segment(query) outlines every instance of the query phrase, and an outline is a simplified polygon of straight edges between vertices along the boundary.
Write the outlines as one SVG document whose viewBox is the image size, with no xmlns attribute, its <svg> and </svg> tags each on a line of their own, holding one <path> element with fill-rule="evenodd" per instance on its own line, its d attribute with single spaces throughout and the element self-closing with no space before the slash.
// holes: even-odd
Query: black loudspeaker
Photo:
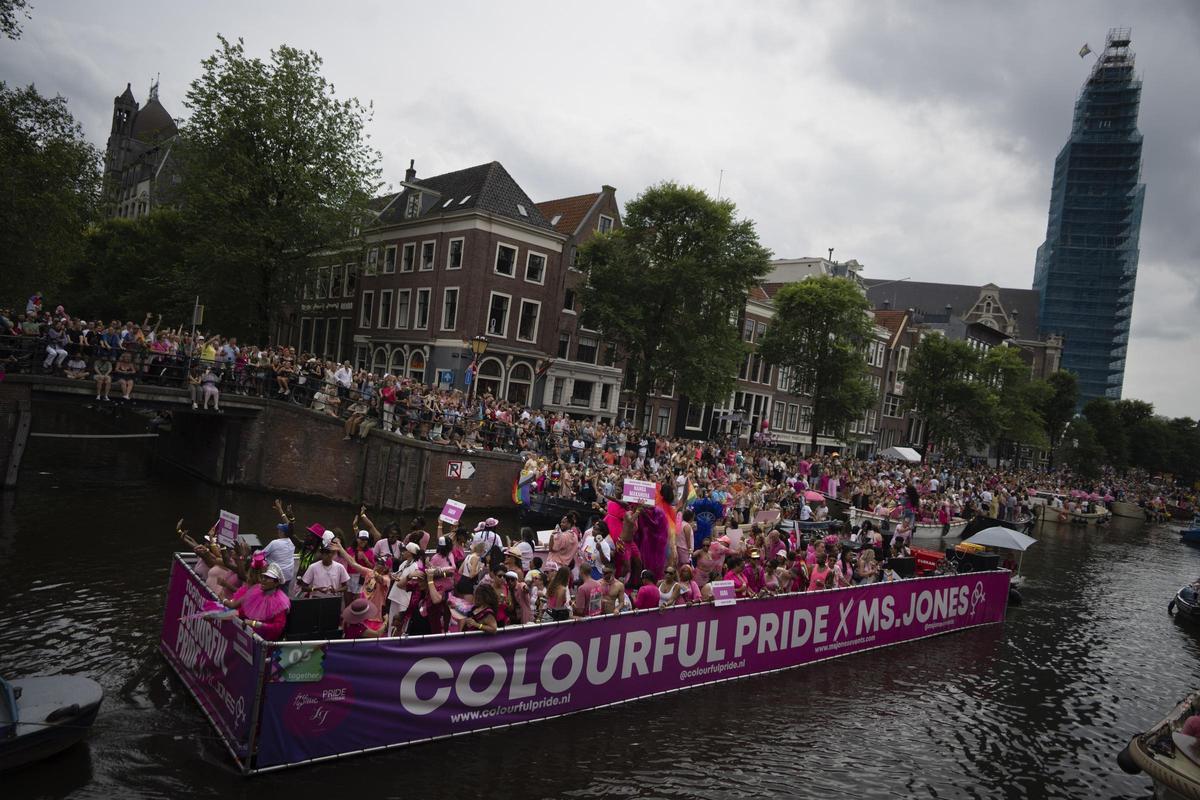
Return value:
<svg viewBox="0 0 1200 800">
<path fill-rule="evenodd" d="M 983 552 L 984 553 L 967 553 L 960 566 L 960 571 L 969 571 L 974 572 L 996 570 L 1000 568 L 1001 563 L 999 554 Z"/>
<path fill-rule="evenodd" d="M 887 560 L 887 566 L 896 572 L 899 577 L 904 578 L 911 578 L 915 576 L 916 562 L 914 557 L 893 557 Z"/>
<path fill-rule="evenodd" d="M 340 639 L 341 635 L 339 627 L 342 613 L 342 599 L 339 595 L 332 597 L 293 599 L 282 638 L 287 641 Z"/>
</svg>

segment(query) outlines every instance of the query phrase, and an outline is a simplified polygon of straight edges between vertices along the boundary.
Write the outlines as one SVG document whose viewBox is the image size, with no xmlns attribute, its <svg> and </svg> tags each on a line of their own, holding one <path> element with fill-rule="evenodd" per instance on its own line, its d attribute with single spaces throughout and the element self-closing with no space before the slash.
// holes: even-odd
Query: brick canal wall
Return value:
<svg viewBox="0 0 1200 800">
<path fill-rule="evenodd" d="M 221 400 L 226 413 L 192 411 L 186 393 L 173 389 L 146 390 L 145 400 L 172 410 L 171 428 L 156 439 L 146 440 L 162 459 L 211 483 L 315 497 L 385 510 L 410 510 L 441 506 L 448 497 L 478 508 L 510 505 L 512 489 L 522 463 L 516 455 L 485 452 L 469 453 L 373 430 L 365 442 L 345 442 L 342 421 L 295 405 L 232 395 Z M 35 428 L 42 430 L 59 416 L 43 415 L 43 425 L 36 425 L 38 402 L 59 407 L 81 391 L 79 386 L 54 379 L 14 376 L 0 384 L 0 477 L 5 475 L 21 448 L 22 409 L 31 409 Z"/>
</svg>

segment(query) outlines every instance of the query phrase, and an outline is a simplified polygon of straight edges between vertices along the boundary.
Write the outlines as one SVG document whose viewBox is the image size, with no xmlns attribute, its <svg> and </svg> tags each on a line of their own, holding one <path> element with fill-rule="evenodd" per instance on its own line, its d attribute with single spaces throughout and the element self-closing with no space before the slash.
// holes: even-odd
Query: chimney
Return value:
<svg viewBox="0 0 1200 800">
<path fill-rule="evenodd" d="M 410 159 L 410 163 L 409 167 L 406 171 L 405 176 L 405 182 L 411 182 L 415 181 L 416 176 L 415 165 L 415 159 Z"/>
<path fill-rule="evenodd" d="M 604 193 L 615 194 L 616 189 L 612 186 L 606 184 L 602 186 L 602 192 Z"/>
<path fill-rule="evenodd" d="M 890 309 L 891 304 L 891 300 L 885 299 L 882 303 L 882 307 L 885 311 L 886 310 Z"/>
<path fill-rule="evenodd" d="M 947 303 L 944 307 L 948 322 L 951 318 L 952 320 L 953 312 L 952 305 Z"/>
</svg>

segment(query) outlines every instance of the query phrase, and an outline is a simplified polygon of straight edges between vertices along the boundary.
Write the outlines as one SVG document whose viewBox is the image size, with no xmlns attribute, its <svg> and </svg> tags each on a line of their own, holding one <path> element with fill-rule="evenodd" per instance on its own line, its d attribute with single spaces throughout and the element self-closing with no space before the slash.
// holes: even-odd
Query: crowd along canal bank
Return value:
<svg viewBox="0 0 1200 800">
<path fill-rule="evenodd" d="M 639 699 L 790 668 L 1002 621 L 1007 604 L 1010 573 L 1003 570 L 913 579 L 841 589 L 738 600 L 727 605 L 701 604 L 508 627 L 491 636 L 480 631 L 383 639 L 268 643 L 238 619 L 213 619 L 196 613 L 215 598 L 192 569 L 194 557 L 177 554 L 173 562 L 159 649 L 194 696 L 243 772 L 253 773 L 567 715 Z"/>
</svg>

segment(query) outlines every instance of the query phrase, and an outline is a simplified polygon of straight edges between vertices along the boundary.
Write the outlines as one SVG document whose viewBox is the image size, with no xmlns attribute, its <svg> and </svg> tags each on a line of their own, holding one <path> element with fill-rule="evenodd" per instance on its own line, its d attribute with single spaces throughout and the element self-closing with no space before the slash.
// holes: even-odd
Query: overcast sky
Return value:
<svg viewBox="0 0 1200 800">
<path fill-rule="evenodd" d="M 21 41 L 0 41 L 0 79 L 65 95 L 88 136 L 101 148 L 109 131 L 113 99 L 129 81 L 141 102 L 155 73 L 161 73 L 160 99 L 175 117 L 187 116 L 183 95 L 220 34 L 244 38 L 249 53 L 264 56 L 280 42 L 319 52 L 338 94 L 374 102 L 373 141 L 383 155 L 386 180 L 395 182 L 413 157 L 422 176 L 498 159 L 535 200 L 596 191 L 604 182 L 616 186 L 623 202 L 662 178 L 693 184 L 715 194 L 723 168 L 722 193 L 758 224 L 761 240 L 780 257 L 823 255 L 859 259 L 867 276 L 1030 288 L 1036 249 L 1044 237 L 1053 161 L 1068 135 L 1075 98 L 1092 62 L 1076 54 L 1085 41 L 1099 51 L 1109 27 L 1130 26 L 1143 88 L 1140 127 L 1145 136 L 1143 178 L 1148 186 L 1124 396 L 1151 400 L 1161 413 L 1200 417 L 1200 82 L 1200 3 L 1044 2 L 645 2 L 575 3 L 245 2 L 167 3 L 31 0 L 35 5 Z"/>
</svg>

